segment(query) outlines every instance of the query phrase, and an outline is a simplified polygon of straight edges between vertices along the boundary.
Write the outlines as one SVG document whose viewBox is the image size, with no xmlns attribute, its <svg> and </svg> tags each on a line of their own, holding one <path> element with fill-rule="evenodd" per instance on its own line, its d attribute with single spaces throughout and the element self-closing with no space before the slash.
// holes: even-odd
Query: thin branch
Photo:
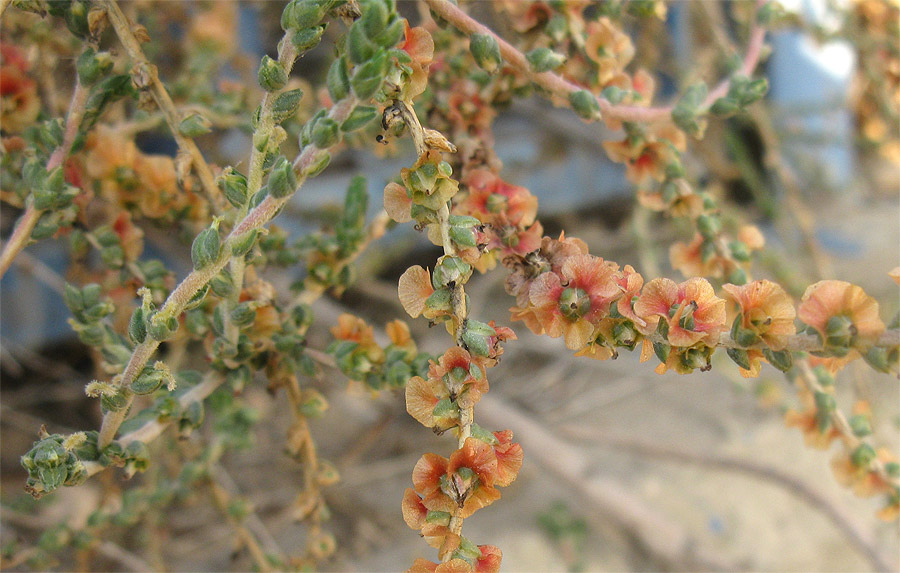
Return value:
<svg viewBox="0 0 900 573">
<path fill-rule="evenodd" d="M 499 46 L 501 55 L 507 63 L 522 73 L 533 82 L 563 102 L 568 102 L 569 94 L 584 90 L 583 86 L 574 83 L 553 72 L 535 73 L 531 68 L 525 55 L 490 29 L 472 18 L 449 0 L 424 0 L 435 13 L 466 35 L 480 34 L 494 36 Z M 595 96 L 603 117 L 631 122 L 652 123 L 669 120 L 674 106 L 648 107 L 615 105 L 601 96 Z M 758 24 L 754 10 L 747 50 L 740 71 L 743 75 L 750 75 L 760 60 L 766 30 Z M 700 109 L 708 108 L 719 98 L 727 94 L 730 84 L 730 79 L 725 79 L 710 91 Z M 758 0 L 757 7 L 764 4 L 766 0 Z"/>
<path fill-rule="evenodd" d="M 856 435 L 842 411 L 836 408 L 830 414 L 831 424 L 840 432 L 844 445 L 848 451 L 853 451 L 865 442 Z M 869 469 L 875 472 L 881 480 L 895 488 L 900 488 L 900 478 L 890 474 L 881 460 L 876 457 L 869 464 Z M 826 391 L 819 382 L 808 361 L 804 360 L 800 362 L 800 371 L 804 382 L 812 391 L 821 393 Z"/>
<path fill-rule="evenodd" d="M 0 18 L 4 15 L 6 10 L 10 5 L 12 1 L 13 0 L 0 0 Z"/>
<path fill-rule="evenodd" d="M 115 0 L 105 0 L 107 15 L 119 39 L 129 56 L 136 64 L 131 74 L 141 78 L 142 83 L 146 82 L 146 86 L 157 105 L 164 115 L 167 123 L 180 149 L 191 157 L 192 163 L 207 196 L 211 209 L 217 214 L 221 209 L 221 199 L 211 169 L 197 146 L 192 139 L 182 134 L 179 128 L 181 119 L 173 101 L 165 87 L 158 77 L 158 69 L 148 61 L 126 17 Z"/>
<path fill-rule="evenodd" d="M 52 153 L 47 164 L 47 172 L 51 171 L 62 165 L 70 152 L 78 132 L 85 110 L 85 105 L 89 91 L 80 81 L 76 81 L 64 129 L 63 141 Z M 35 208 L 30 200 L 25 211 L 18 221 L 12 234 L 4 246 L 0 258 L 0 279 L 4 275 L 19 252 L 27 246 L 34 228 L 44 211 Z"/>
<path fill-rule="evenodd" d="M 308 145 L 294 162 L 295 169 L 299 170 L 297 185 L 294 192 L 285 197 L 276 198 L 269 195 L 240 221 L 222 243 L 218 259 L 201 269 L 192 270 L 170 294 L 157 316 L 164 317 L 178 317 L 195 294 L 227 265 L 233 257 L 232 246 L 247 233 L 262 228 L 279 213 L 282 208 L 303 185 L 309 168 L 322 150 L 314 145 Z M 121 377 L 114 380 L 117 385 L 127 388 L 140 372 L 159 346 L 159 341 L 148 338 L 142 343 L 136 346 Z M 108 412 L 104 418 L 98 441 L 99 447 L 106 447 L 112 440 L 125 418 L 134 396 L 128 396 L 124 407 L 120 410 Z M 350 113 L 356 107 L 357 100 L 351 96 L 332 107 L 328 116 L 340 123 L 347 119 Z"/>
</svg>

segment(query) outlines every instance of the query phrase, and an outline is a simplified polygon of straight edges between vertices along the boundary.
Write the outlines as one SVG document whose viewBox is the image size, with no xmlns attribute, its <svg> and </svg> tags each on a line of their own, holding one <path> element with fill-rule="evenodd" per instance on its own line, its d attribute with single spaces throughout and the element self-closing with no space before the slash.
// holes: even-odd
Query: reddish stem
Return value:
<svg viewBox="0 0 900 573">
<path fill-rule="evenodd" d="M 433 11 L 466 35 L 485 34 L 495 38 L 499 46 L 501 54 L 506 62 L 524 74 L 532 81 L 563 101 L 568 101 L 569 94 L 585 89 L 553 72 L 534 73 L 525 55 L 490 29 L 468 15 L 460 8 L 448 0 L 424 0 Z M 615 105 L 601 96 L 595 96 L 603 117 L 631 122 L 650 123 L 669 120 L 674 106 L 650 107 Z M 756 14 L 754 11 L 748 48 L 740 71 L 745 75 L 749 75 L 757 65 L 762 49 L 765 31 L 756 21 Z M 731 81 L 727 79 L 721 82 L 709 94 L 702 107 L 707 108 L 717 99 L 727 93 Z M 757 0 L 757 9 L 764 4 L 766 0 Z"/>
</svg>

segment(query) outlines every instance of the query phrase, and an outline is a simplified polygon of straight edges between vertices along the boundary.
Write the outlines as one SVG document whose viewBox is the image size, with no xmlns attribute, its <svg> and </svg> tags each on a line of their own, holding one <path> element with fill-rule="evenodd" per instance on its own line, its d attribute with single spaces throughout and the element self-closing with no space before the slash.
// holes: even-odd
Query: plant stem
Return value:
<svg viewBox="0 0 900 573">
<path fill-rule="evenodd" d="M 218 259 L 200 270 L 196 269 L 189 273 L 176 288 L 172 291 L 157 315 L 163 317 L 179 317 L 186 305 L 197 292 L 227 265 L 232 258 L 232 247 L 245 233 L 262 228 L 279 213 L 282 208 L 301 187 L 305 183 L 307 170 L 313 161 L 322 150 L 314 145 L 308 145 L 300 154 L 294 163 L 295 170 L 299 170 L 298 181 L 293 193 L 285 197 L 277 198 L 268 196 L 239 222 L 222 243 Z M 159 346 L 160 342 L 149 338 L 135 348 L 123 373 L 114 383 L 122 387 L 128 387 L 143 368 Z M 124 407 L 120 410 L 108 412 L 104 417 L 97 444 L 102 448 L 109 444 L 113 439 L 119 427 L 125 419 L 134 396 L 128 396 Z M 340 124 L 349 116 L 358 101 L 351 96 L 334 105 L 328 115 Z"/>
<path fill-rule="evenodd" d="M 831 424 L 839 431 L 846 450 L 852 452 L 865 442 L 856 436 L 842 411 L 836 408 L 830 413 Z M 821 393 L 825 391 L 806 359 L 800 362 L 800 370 L 803 381 L 812 391 Z M 878 475 L 881 480 L 895 488 L 900 488 L 900 479 L 888 473 L 882 461 L 876 457 L 867 466 Z"/>
<path fill-rule="evenodd" d="M 224 329 L 228 340 L 236 345 L 239 334 L 239 330 L 232 322 L 230 317 L 232 309 L 238 304 L 243 287 L 245 268 L 245 257 L 234 257 L 229 264 L 229 270 L 234 287 L 230 295 L 223 300 L 224 308 Z M 264 147 L 258 148 L 254 145 L 251 151 L 250 165 L 247 181 L 247 202 L 238 208 L 237 220 L 246 216 L 249 205 L 249 200 L 262 188 L 263 168 L 267 149 Z M 273 106 L 278 94 L 274 92 L 265 92 L 260 107 L 259 121 L 253 135 L 254 138 L 261 136 L 267 138 L 271 137 L 275 126 L 273 114 Z M 289 76 L 298 55 L 296 48 L 290 40 L 289 34 L 285 34 L 279 44 L 278 63 Z"/>
<path fill-rule="evenodd" d="M 84 114 L 89 89 L 76 80 L 75 86 L 66 120 L 62 142 L 52 153 L 47 164 L 47 172 L 51 171 L 63 164 L 71 150 Z M 4 275 L 17 255 L 27 246 L 34 228 L 44 211 L 35 208 L 29 200 L 25 211 L 18 221 L 12 234 L 0 254 L 0 279 Z"/>
<path fill-rule="evenodd" d="M 126 52 L 135 63 L 132 73 L 133 77 L 139 78 L 140 83 L 145 86 L 164 115 L 167 123 L 180 149 L 191 157 L 193 167 L 207 196 L 211 210 L 217 214 L 221 211 L 221 199 L 211 169 L 197 146 L 192 139 L 182 134 L 179 128 L 181 119 L 170 96 L 162 82 L 159 80 L 157 67 L 149 62 L 140 46 L 140 42 L 136 38 L 127 19 L 115 0 L 105 0 L 108 18 Z"/>
<path fill-rule="evenodd" d="M 536 73 L 532 70 L 525 55 L 490 29 L 472 18 L 450 0 L 424 0 L 434 13 L 447 21 L 465 35 L 470 36 L 474 34 L 490 35 L 496 39 L 503 59 L 535 83 L 555 96 L 555 102 L 567 105 L 569 94 L 585 89 L 553 72 Z M 650 107 L 615 105 L 600 95 L 596 99 L 603 117 L 631 122 L 652 123 L 669 120 L 674 106 Z M 747 50 L 740 71 L 743 75 L 750 75 L 759 61 L 766 31 L 757 23 L 755 10 L 752 17 L 750 37 Z M 701 108 L 706 109 L 719 98 L 727 94 L 730 84 L 730 79 L 725 79 L 710 91 Z M 766 0 L 757 0 L 757 8 L 765 4 Z"/>
</svg>

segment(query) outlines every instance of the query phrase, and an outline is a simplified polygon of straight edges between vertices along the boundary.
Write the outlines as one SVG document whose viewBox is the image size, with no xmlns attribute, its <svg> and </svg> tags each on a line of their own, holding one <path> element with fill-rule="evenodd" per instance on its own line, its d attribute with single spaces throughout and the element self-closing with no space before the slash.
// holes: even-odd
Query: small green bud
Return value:
<svg viewBox="0 0 900 573">
<path fill-rule="evenodd" d="M 545 47 L 541 47 L 528 52 L 526 56 L 529 63 L 534 71 L 539 73 L 553 70 L 562 65 L 565 61 L 565 56 L 556 52 L 549 48 Z"/>
<path fill-rule="evenodd" d="M 363 127 L 378 117 L 379 114 L 377 108 L 370 106 L 357 106 L 351 113 L 347 119 L 342 123 L 340 127 L 342 131 L 347 132 L 354 131 Z"/>
<path fill-rule="evenodd" d="M 835 380 L 832 374 L 825 367 L 820 365 L 821 366 L 816 366 L 813 370 L 813 374 L 814 374 L 818 383 L 824 387 L 829 388 L 834 386 Z"/>
<path fill-rule="evenodd" d="M 228 201 L 234 206 L 239 208 L 244 206 L 249 198 L 248 193 L 247 180 L 244 175 L 229 166 L 225 168 L 216 180 L 217 186 L 223 193 Z"/>
<path fill-rule="evenodd" d="M 290 162 L 282 156 L 277 159 L 269 175 L 268 184 L 269 194 L 275 198 L 283 198 L 292 194 L 297 189 L 297 177 Z"/>
<path fill-rule="evenodd" d="M 836 408 L 836 402 L 834 396 L 825 392 L 815 392 L 814 398 L 817 411 L 816 416 L 819 432 L 823 433 L 827 430 L 831 423 L 830 417 Z"/>
<path fill-rule="evenodd" d="M 360 176 L 355 176 L 351 181 L 348 187 L 344 203 L 344 208 L 341 220 L 340 226 L 346 229 L 361 228 L 364 223 L 368 205 L 368 190 L 366 177 Z"/>
<path fill-rule="evenodd" d="M 89 37 L 90 33 L 90 26 L 88 22 L 89 3 L 84 1 L 76 0 L 68 4 L 68 10 L 64 13 L 64 18 L 68 28 L 75 35 L 85 39 Z"/>
<path fill-rule="evenodd" d="M 450 238 L 457 244 L 463 247 L 476 247 L 477 245 L 476 237 L 473 229 L 470 228 L 451 226 L 449 229 Z"/>
<path fill-rule="evenodd" d="M 710 113 L 717 117 L 724 118 L 729 117 L 741 111 L 741 106 L 732 98 L 726 96 L 717 99 L 710 108 Z"/>
<path fill-rule="evenodd" d="M 743 262 L 748 262 L 751 258 L 749 250 L 746 245 L 741 241 L 736 241 L 729 242 L 729 249 L 734 259 Z"/>
<path fill-rule="evenodd" d="M 360 22 L 352 24 L 346 40 L 346 48 L 348 57 L 353 64 L 361 64 L 369 60 L 375 54 L 379 47 L 368 38 L 363 27 Z"/>
<path fill-rule="evenodd" d="M 892 361 L 891 356 L 892 352 L 896 352 L 896 349 L 893 350 L 883 347 L 874 346 L 869 349 L 863 355 L 864 360 L 874 369 L 877 371 L 885 373 L 889 373 L 892 362 L 896 364 L 897 363 L 896 356 L 893 361 Z"/>
<path fill-rule="evenodd" d="M 270 139 L 270 134 L 262 132 L 256 132 L 252 137 L 252 144 L 254 149 L 259 152 L 265 152 L 268 146 Z"/>
<path fill-rule="evenodd" d="M 101 395 L 101 405 L 104 410 L 112 412 L 119 411 L 126 407 L 129 398 L 121 390 L 114 393 L 109 393 Z"/>
<path fill-rule="evenodd" d="M 389 15 L 386 5 L 380 1 L 374 1 L 363 4 L 363 10 L 361 18 L 355 26 L 361 26 L 367 36 L 371 38 L 375 37 L 383 31 L 387 24 Z"/>
<path fill-rule="evenodd" d="M 319 174 L 327 167 L 332 157 L 328 151 L 319 149 L 316 153 L 305 169 L 303 174 L 307 177 L 312 177 Z"/>
<path fill-rule="evenodd" d="M 584 119 L 589 120 L 600 119 L 600 107 L 594 95 L 585 89 L 569 93 L 569 102 L 576 114 Z"/>
<path fill-rule="evenodd" d="M 740 367 L 745 370 L 750 370 L 751 366 L 748 353 L 746 350 L 733 348 L 728 348 L 726 352 L 729 357 Z"/>
<path fill-rule="evenodd" d="M 856 448 L 850 455 L 851 461 L 853 465 L 859 468 L 868 468 L 873 461 L 877 458 L 877 454 L 872 446 L 866 443 L 863 443 Z"/>
<path fill-rule="evenodd" d="M 275 123 L 279 124 L 296 115 L 304 92 L 300 88 L 286 91 L 278 95 L 272 107 L 272 116 Z"/>
<path fill-rule="evenodd" d="M 767 361 L 774 367 L 784 372 L 790 370 L 793 365 L 792 353 L 788 350 L 774 351 L 766 348 L 762 350 Z"/>
<path fill-rule="evenodd" d="M 97 53 L 94 49 L 89 47 L 78 58 L 76 64 L 76 68 L 80 82 L 86 86 L 92 85 L 98 80 L 111 71 L 113 67 L 113 62 L 109 52 L 103 52 Z"/>
<path fill-rule="evenodd" d="M 195 113 L 190 115 L 181 121 L 178 128 L 180 133 L 187 137 L 193 138 L 201 136 L 211 132 L 211 121 L 202 115 Z"/>
<path fill-rule="evenodd" d="M 162 341 L 169 339 L 174 335 L 178 328 L 179 324 L 176 317 L 164 314 L 160 312 L 154 312 L 148 316 L 146 323 L 147 333 L 153 340 Z"/>
<path fill-rule="evenodd" d="M 739 267 L 737 267 L 729 274 L 726 281 L 739 286 L 748 283 L 748 278 L 747 274 L 745 270 Z"/>
<path fill-rule="evenodd" d="M 139 344 L 144 342 L 147 333 L 143 310 L 140 306 L 134 310 L 129 322 L 128 331 L 129 338 L 133 344 Z"/>
<path fill-rule="evenodd" d="M 448 526 L 452 515 L 452 514 L 448 512 L 438 511 L 433 511 L 431 510 L 427 512 L 425 520 L 427 522 L 425 523 Z"/>
<path fill-rule="evenodd" d="M 102 325 L 98 324 L 82 325 L 74 324 L 79 340 L 90 346 L 98 346 L 104 343 L 106 339 L 106 332 Z"/>
<path fill-rule="evenodd" d="M 305 52 L 313 48 L 319 44 L 324 33 L 327 27 L 327 24 L 302 29 L 298 29 L 291 37 L 291 41 L 299 53 Z"/>
<path fill-rule="evenodd" d="M 612 104 L 616 105 L 622 102 L 627 92 L 616 86 L 611 85 L 603 89 L 601 95 L 608 101 Z"/>
<path fill-rule="evenodd" d="M 316 121 L 311 131 L 311 142 L 320 148 L 327 148 L 332 146 L 339 142 L 341 137 L 339 125 L 332 119 L 328 117 L 324 117 Z"/>
<path fill-rule="evenodd" d="M 470 38 L 470 50 L 478 66 L 490 73 L 495 72 L 500 66 L 502 59 L 498 42 L 492 35 L 486 34 L 473 34 Z"/>
<path fill-rule="evenodd" d="M 213 263 L 218 259 L 220 251 L 220 239 L 218 229 L 219 223 L 219 219 L 214 219 L 212 224 L 200 232 L 193 241 L 191 251 L 191 255 L 194 269 L 201 270 Z"/>
<path fill-rule="evenodd" d="M 721 224 L 717 216 L 709 214 L 703 214 L 698 217 L 696 223 L 699 232 L 704 238 L 710 241 L 714 240 L 717 236 L 721 229 Z"/>
<path fill-rule="evenodd" d="M 237 257 L 246 255 L 252 248 L 256 242 L 258 235 L 258 230 L 254 229 L 243 234 L 233 239 L 231 246 L 232 255 Z"/>
<path fill-rule="evenodd" d="M 377 93 L 383 82 L 388 70 L 389 60 L 385 51 L 381 51 L 370 59 L 359 65 L 350 80 L 351 87 L 354 94 L 362 101 L 366 101 Z"/>
<path fill-rule="evenodd" d="M 743 347 L 749 347 L 756 343 L 760 340 L 759 335 L 753 330 L 743 328 L 741 325 L 742 321 L 742 314 L 739 313 L 736 317 L 732 325 L 731 332 L 732 339 L 739 345 Z"/>
<path fill-rule="evenodd" d="M 255 320 L 257 303 L 253 301 L 248 301 L 236 305 L 231 311 L 230 316 L 232 323 L 239 327 L 247 326 Z"/>
<path fill-rule="evenodd" d="M 211 289 L 216 295 L 224 298 L 230 296 L 234 291 L 235 286 L 231 274 L 224 270 L 212 278 L 209 283 Z"/>
<path fill-rule="evenodd" d="M 329 94 L 332 100 L 336 102 L 346 98 L 349 94 L 351 88 L 347 63 L 344 58 L 337 58 L 332 63 L 327 74 L 326 83 Z"/>
<path fill-rule="evenodd" d="M 451 307 L 451 294 L 449 288 L 436 289 L 425 301 L 425 306 L 430 310 L 436 311 L 443 310 L 449 310 Z"/>
<path fill-rule="evenodd" d="M 144 367 L 135 379 L 131 382 L 130 387 L 133 392 L 138 395 L 145 395 L 150 394 L 157 390 L 166 380 L 168 372 L 150 367 Z"/>
<path fill-rule="evenodd" d="M 740 97 L 740 102 L 742 106 L 747 106 L 763 98 L 768 91 L 768 82 L 766 78 L 762 78 L 752 81 L 747 85 Z"/>
<path fill-rule="evenodd" d="M 558 304 L 559 311 L 568 319 L 574 321 L 585 315 L 591 308 L 591 301 L 586 291 L 578 288 L 568 287 L 561 292 Z"/>
<path fill-rule="evenodd" d="M 394 16 L 390 23 L 379 33 L 371 37 L 372 41 L 384 48 L 391 48 L 397 45 L 404 36 L 405 28 L 403 19 Z M 409 57 L 405 51 L 397 49 L 393 51 L 393 55 L 397 55 L 400 63 L 405 63 L 403 57 Z"/>
<path fill-rule="evenodd" d="M 261 61 L 258 72 L 258 82 L 261 88 L 268 92 L 273 92 L 284 88 L 288 81 L 288 77 L 284 68 L 278 61 L 273 59 L 267 55 L 264 55 Z"/>
<path fill-rule="evenodd" d="M 237 368 L 228 372 L 226 376 L 226 381 L 229 387 L 233 392 L 238 393 L 242 391 L 252 380 L 252 374 L 248 366 L 242 365 Z"/>
<path fill-rule="evenodd" d="M 281 25 L 283 30 L 287 32 L 293 29 L 305 29 L 319 24 L 330 6 L 330 2 L 326 0 L 293 0 L 286 5 L 281 16 Z"/>
<path fill-rule="evenodd" d="M 462 336 L 462 340 L 470 352 L 482 356 L 490 356 L 490 348 L 488 339 L 496 335 L 496 331 L 487 324 L 471 319 L 466 322 Z"/>
<path fill-rule="evenodd" d="M 670 353 L 671 348 L 668 344 L 653 342 L 653 346 L 654 352 L 657 357 L 662 363 L 666 362 Z"/>
<path fill-rule="evenodd" d="M 184 408 L 178 421 L 179 431 L 184 433 L 190 430 L 198 428 L 203 423 L 205 416 L 205 410 L 201 401 L 192 401 Z"/>
<path fill-rule="evenodd" d="M 868 417 L 858 413 L 850 418 L 849 423 L 854 435 L 858 437 L 864 437 L 873 433 L 870 421 Z"/>
<path fill-rule="evenodd" d="M 82 291 L 76 287 L 66 282 L 64 289 L 64 301 L 67 306 L 73 313 L 77 313 L 83 310 L 85 307 Z"/>
<path fill-rule="evenodd" d="M 201 305 L 210 288 L 209 283 L 206 283 L 192 296 L 184 306 L 183 310 L 186 311 L 196 308 Z"/>
</svg>

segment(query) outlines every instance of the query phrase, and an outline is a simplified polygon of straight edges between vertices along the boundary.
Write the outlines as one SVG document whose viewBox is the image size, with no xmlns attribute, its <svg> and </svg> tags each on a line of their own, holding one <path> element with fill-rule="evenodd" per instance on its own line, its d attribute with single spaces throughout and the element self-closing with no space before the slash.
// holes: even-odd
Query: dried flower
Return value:
<svg viewBox="0 0 900 573">
<path fill-rule="evenodd" d="M 726 314 L 724 300 L 717 297 L 712 287 L 707 280 L 695 277 L 680 284 L 665 278 L 654 279 L 647 284 L 634 304 L 634 312 L 646 322 L 646 326 L 639 326 L 639 330 L 644 334 L 651 334 L 657 327 L 661 318 L 667 326 L 667 338 L 670 344 L 677 347 L 689 347 L 699 343 L 714 347 L 718 342 L 718 337 L 725 328 Z"/>
<path fill-rule="evenodd" d="M 567 347 L 573 350 L 581 349 L 590 340 L 597 322 L 609 314 L 610 306 L 621 293 L 618 283 L 619 273 L 617 264 L 590 255 L 577 255 L 567 259 L 563 264 L 559 274 L 552 272 L 543 273 L 534 280 L 529 289 L 529 304 L 525 307 L 513 307 L 511 311 L 514 320 L 523 320 L 532 331 L 539 334 L 545 333 L 552 337 L 565 336 Z"/>
<path fill-rule="evenodd" d="M 611 160 L 626 164 L 626 177 L 632 182 L 639 185 L 651 180 L 662 182 L 666 176 L 666 168 L 678 158 L 679 151 L 684 151 L 686 140 L 685 135 L 672 124 L 663 124 L 650 132 L 640 137 L 630 137 L 618 142 L 605 141 L 603 146 Z"/>
<path fill-rule="evenodd" d="M 788 337 L 796 333 L 794 319 L 796 315 L 792 299 L 780 285 L 767 280 L 757 280 L 742 286 L 730 284 L 723 285 L 723 289 L 727 292 L 736 304 L 740 318 L 741 340 L 735 340 L 743 346 L 751 346 L 755 341 L 754 336 L 763 340 L 770 349 L 779 350 L 784 348 Z"/>
<path fill-rule="evenodd" d="M 825 280 L 808 287 L 802 298 L 798 311 L 798 318 L 817 332 L 824 342 L 826 352 L 839 357 L 846 356 L 851 347 L 866 347 L 872 345 L 886 329 L 878 314 L 878 303 L 860 287 L 843 281 Z"/>
</svg>

